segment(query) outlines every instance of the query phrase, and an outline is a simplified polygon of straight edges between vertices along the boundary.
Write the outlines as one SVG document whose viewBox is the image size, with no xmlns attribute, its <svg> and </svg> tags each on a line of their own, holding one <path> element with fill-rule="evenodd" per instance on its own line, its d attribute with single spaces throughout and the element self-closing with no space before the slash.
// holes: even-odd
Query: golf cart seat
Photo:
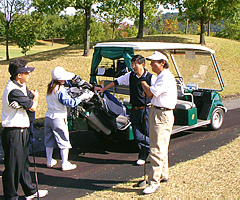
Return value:
<svg viewBox="0 0 240 200">
<path fill-rule="evenodd" d="M 197 109 L 195 104 L 194 103 L 193 95 L 190 93 L 185 93 L 184 90 L 184 85 L 182 79 L 183 78 L 177 77 L 180 79 L 176 79 L 177 88 L 178 98 L 176 106 L 174 110 L 175 121 L 174 124 L 177 125 L 189 125 L 187 126 L 193 125 L 197 123 Z M 191 99 L 191 101 L 183 100 L 181 98 L 188 95 L 189 95 Z"/>
<path fill-rule="evenodd" d="M 196 106 L 193 101 L 194 99 L 192 94 L 190 93 L 185 93 L 184 90 L 184 85 L 181 79 L 176 79 L 177 88 L 177 92 L 178 98 L 177 103 L 175 108 L 178 109 L 182 109 L 186 110 L 188 109 L 195 108 Z M 191 101 L 183 100 L 178 99 L 184 96 L 187 96 L 185 95 L 189 95 L 191 99 Z"/>
</svg>

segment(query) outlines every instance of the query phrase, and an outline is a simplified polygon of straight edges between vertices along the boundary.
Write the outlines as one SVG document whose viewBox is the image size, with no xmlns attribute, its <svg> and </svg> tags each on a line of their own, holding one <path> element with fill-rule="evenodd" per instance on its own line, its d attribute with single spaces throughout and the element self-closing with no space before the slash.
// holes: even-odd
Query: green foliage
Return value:
<svg viewBox="0 0 240 200">
<path fill-rule="evenodd" d="M 128 1 L 124 0 L 105 0 L 107 1 L 103 1 L 97 8 L 98 8 L 96 14 L 98 14 L 98 18 L 103 21 L 109 23 L 113 33 L 112 34 L 112 39 L 114 39 L 115 35 L 115 31 L 118 27 L 120 22 L 126 17 L 126 8 L 125 8 Z"/>
<path fill-rule="evenodd" d="M 222 32 L 220 32 L 216 33 L 216 36 L 219 37 L 227 38 L 231 39 L 240 40 L 240 21 L 235 23 L 234 23 L 227 21 L 225 23 L 225 27 Z"/>
<path fill-rule="evenodd" d="M 5 28 L 4 24 L 0 21 L 0 36 L 4 36 L 5 34 Z"/>
<path fill-rule="evenodd" d="M 52 15 L 48 15 L 46 18 L 46 33 L 48 37 L 48 38 L 52 38 L 53 39 L 57 37 L 60 37 L 61 35 L 62 30 L 62 26 L 63 22 L 60 16 L 56 14 Z"/>
<path fill-rule="evenodd" d="M 27 51 L 29 51 L 32 46 L 34 46 L 37 41 L 37 36 L 36 27 L 38 27 L 38 25 L 37 24 L 29 14 L 21 15 L 16 14 L 14 17 L 16 18 L 12 21 L 10 29 L 10 33 L 13 39 L 16 40 L 17 44 L 22 50 L 21 52 L 26 55 Z"/>
<path fill-rule="evenodd" d="M 123 31 L 126 31 L 128 35 L 128 37 L 136 37 L 138 32 L 138 31 L 135 26 L 130 26 L 128 23 L 125 27 L 125 30 Z"/>
<path fill-rule="evenodd" d="M 94 42 L 107 40 L 112 38 L 112 31 L 110 25 L 108 23 L 104 23 L 100 21 L 101 22 L 94 20 L 96 19 L 92 19 L 91 23 L 91 27 L 90 34 L 91 42 Z"/>
<path fill-rule="evenodd" d="M 219 22 L 223 19 L 230 19 L 239 20 L 239 17 L 236 18 L 236 13 L 239 13 L 240 8 L 239 3 L 240 5 L 240 0 L 197 0 L 199 1 L 193 0 L 168 0 L 170 1 L 165 1 L 165 3 L 171 3 L 175 5 L 179 10 L 181 15 L 189 20 L 189 22 L 197 22 L 199 23 L 201 28 L 201 32 L 200 43 L 203 44 L 205 43 L 204 36 L 205 28 L 205 24 L 209 22 L 207 21 L 215 22 Z"/>
<path fill-rule="evenodd" d="M 75 45 L 84 43 L 84 39 L 85 21 L 84 16 L 80 13 L 75 14 L 77 15 L 71 16 L 66 16 L 65 19 L 63 30 L 65 38 L 66 43 L 70 45 Z"/>
<path fill-rule="evenodd" d="M 66 0 L 33 0 L 32 6 L 33 5 L 37 11 L 42 13 L 54 15 L 54 14 L 58 14 L 63 10 L 69 6 L 70 6 L 70 3 L 74 1 L 68 0 L 70 1 Z"/>
<path fill-rule="evenodd" d="M 149 30 L 148 35 L 155 35 L 160 33 L 153 27 Z"/>
<path fill-rule="evenodd" d="M 144 28 L 151 28 L 152 24 L 153 23 L 154 23 L 156 19 L 159 15 L 159 13 L 158 6 L 154 3 L 157 3 L 154 1 L 144 1 Z M 132 7 L 132 15 L 131 17 L 135 19 L 134 24 L 135 26 L 139 26 L 139 10 L 140 8 L 139 1 L 131 1 L 133 6 Z"/>
<path fill-rule="evenodd" d="M 37 24 L 35 31 L 37 35 L 37 39 L 45 39 L 47 38 L 46 33 L 46 15 L 43 14 L 39 12 L 35 11 L 33 11 L 32 13 L 31 11 L 31 16 L 33 21 Z"/>
</svg>

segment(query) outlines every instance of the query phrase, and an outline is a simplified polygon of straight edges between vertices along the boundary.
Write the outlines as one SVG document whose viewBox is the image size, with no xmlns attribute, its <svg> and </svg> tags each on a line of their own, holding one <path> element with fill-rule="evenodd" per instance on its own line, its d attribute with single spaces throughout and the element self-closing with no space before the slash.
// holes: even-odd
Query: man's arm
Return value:
<svg viewBox="0 0 240 200">
<path fill-rule="evenodd" d="M 32 112 L 36 111 L 38 105 L 38 101 L 39 95 L 37 90 L 34 90 L 30 92 L 34 95 L 32 96 L 34 96 L 32 100 L 33 102 L 33 104 L 31 108 L 28 109 Z"/>
<path fill-rule="evenodd" d="M 95 87 L 95 91 L 99 91 L 101 93 L 111 88 L 116 86 L 117 85 L 127 85 L 127 86 L 129 85 L 129 81 L 131 72 L 129 72 L 119 77 L 114 81 L 110 83 L 106 86 L 103 88 L 99 87 Z"/>
<path fill-rule="evenodd" d="M 25 96 L 23 92 L 21 90 L 15 89 L 9 93 L 8 98 L 9 104 L 10 104 L 15 101 L 16 102 L 26 110 L 35 111 L 37 111 L 36 110 L 38 103 L 38 93 L 35 89 L 35 91 L 32 91 L 33 96 L 34 96 L 32 100 L 27 96 Z"/>
<path fill-rule="evenodd" d="M 107 90 L 113 87 L 115 87 L 115 82 L 114 81 L 110 83 L 103 88 L 99 87 L 95 87 L 95 91 L 100 91 L 98 92 L 102 93 Z"/>
<path fill-rule="evenodd" d="M 141 83 L 145 94 L 142 95 L 148 94 L 146 95 L 150 98 L 154 97 L 153 96 L 153 94 L 150 90 L 150 86 L 148 85 L 146 81 L 142 81 Z"/>
</svg>

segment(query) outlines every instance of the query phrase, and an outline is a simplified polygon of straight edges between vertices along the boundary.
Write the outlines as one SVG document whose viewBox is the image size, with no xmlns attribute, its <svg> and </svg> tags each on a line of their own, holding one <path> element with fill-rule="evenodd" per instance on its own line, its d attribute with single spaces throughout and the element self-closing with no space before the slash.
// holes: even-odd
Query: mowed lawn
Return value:
<svg viewBox="0 0 240 200">
<path fill-rule="evenodd" d="M 55 67 L 59 66 L 63 67 L 67 70 L 81 76 L 82 79 L 89 81 L 90 77 L 90 71 L 93 49 L 91 48 L 89 57 L 83 57 L 83 50 L 82 46 L 69 46 L 57 43 L 52 46 L 51 42 L 39 41 L 37 45 L 33 47 L 31 51 L 27 54 L 33 53 L 31 55 L 23 56 L 19 53 L 22 50 L 11 44 L 10 49 L 10 57 L 12 60 L 14 53 L 12 52 L 18 52 L 18 54 L 29 61 L 28 66 L 35 67 L 35 71 L 31 75 L 28 85 L 30 90 L 37 89 L 40 95 L 38 110 L 36 114 L 37 119 L 43 119 L 46 111 L 46 103 L 45 98 L 47 85 L 51 80 L 51 72 Z M 215 50 L 218 63 L 220 67 L 225 84 L 225 88 L 221 95 L 240 94 L 239 80 L 240 74 L 240 46 L 238 41 L 212 37 L 206 37 L 206 46 Z M 146 36 L 142 41 L 151 41 L 174 42 L 188 43 L 199 44 L 199 36 L 195 35 L 157 35 L 155 36 Z M 2 88 L 0 91 L 0 98 L 2 98 L 2 92 L 9 78 L 8 67 L 9 61 L 1 60 L 0 63 L 0 87 Z M 0 54 L 2 57 L 5 53 L 5 47 L 1 42 L 0 49 Z M 153 52 L 147 52 L 141 51 L 136 53 L 146 56 L 150 55 Z M 127 38 L 122 41 L 139 41 L 137 38 Z M 147 62 L 147 68 L 150 70 L 149 62 Z"/>
<path fill-rule="evenodd" d="M 27 53 L 27 55 L 30 55 L 45 51 L 47 51 L 65 47 L 69 46 L 65 44 L 64 45 L 62 41 L 57 39 L 53 44 L 53 46 L 51 41 L 38 41 L 35 46 L 32 47 Z M 18 47 L 15 43 L 9 42 L 9 57 L 12 58 L 24 56 L 21 52 L 22 49 Z M 6 58 L 6 53 L 5 38 L 0 37 L 0 60 L 5 60 Z"/>
</svg>

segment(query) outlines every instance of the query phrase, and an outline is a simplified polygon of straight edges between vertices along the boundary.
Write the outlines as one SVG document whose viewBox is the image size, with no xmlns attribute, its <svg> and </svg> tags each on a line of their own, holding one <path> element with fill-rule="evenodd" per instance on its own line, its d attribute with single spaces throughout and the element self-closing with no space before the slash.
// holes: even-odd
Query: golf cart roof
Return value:
<svg viewBox="0 0 240 200">
<path fill-rule="evenodd" d="M 132 47 L 133 49 L 140 50 L 196 50 L 208 52 L 214 54 L 215 52 L 215 51 L 204 46 L 192 44 L 174 43 L 155 42 L 107 42 L 105 43 L 98 43 L 93 47 Z"/>
</svg>

